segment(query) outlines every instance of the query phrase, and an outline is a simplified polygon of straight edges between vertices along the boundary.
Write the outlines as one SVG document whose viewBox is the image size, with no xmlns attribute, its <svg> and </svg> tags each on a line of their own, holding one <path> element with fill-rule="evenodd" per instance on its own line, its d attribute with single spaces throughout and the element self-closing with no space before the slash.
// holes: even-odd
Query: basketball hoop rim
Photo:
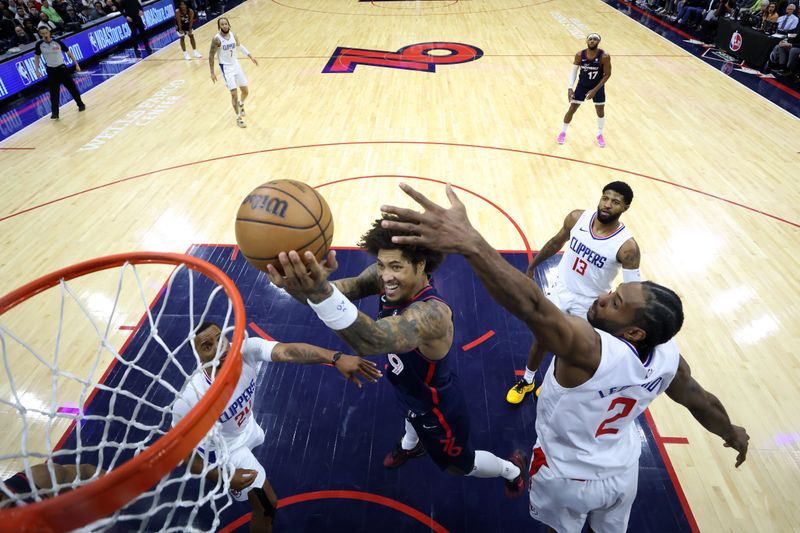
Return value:
<svg viewBox="0 0 800 533">
<path fill-rule="evenodd" d="M 208 432 L 224 409 L 240 377 L 242 364 L 240 351 L 244 338 L 246 319 L 243 301 L 233 281 L 217 267 L 201 259 L 184 254 L 161 252 L 131 252 L 100 257 L 57 270 L 28 283 L 0 298 L 0 315 L 36 295 L 57 285 L 62 280 L 69 280 L 88 274 L 120 266 L 126 264 L 161 264 L 179 266 L 183 264 L 192 270 L 202 273 L 222 286 L 229 299 L 233 302 L 234 322 L 234 333 L 226 361 L 207 392 L 198 403 L 178 424 L 140 454 L 94 481 L 58 496 L 20 507 L 13 507 L 0 511 L 0 531 L 57 531 L 72 530 L 110 515 L 140 494 L 153 486 L 184 459 Z"/>
</svg>

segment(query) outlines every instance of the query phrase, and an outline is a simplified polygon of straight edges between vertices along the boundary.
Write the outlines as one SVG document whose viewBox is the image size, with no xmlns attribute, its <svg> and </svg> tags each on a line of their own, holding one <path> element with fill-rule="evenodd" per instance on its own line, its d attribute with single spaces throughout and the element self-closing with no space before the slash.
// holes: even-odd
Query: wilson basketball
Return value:
<svg viewBox="0 0 800 533">
<path fill-rule="evenodd" d="M 266 272 L 268 264 L 272 264 L 282 272 L 278 258 L 279 252 L 295 250 L 302 255 L 306 251 L 311 251 L 319 262 L 325 257 L 331 245 L 334 227 L 331 211 L 325 199 L 313 188 L 302 182 L 285 179 L 266 182 L 256 188 L 244 198 L 237 213 L 235 228 L 236 239 L 241 253 L 256 268 Z"/>
</svg>

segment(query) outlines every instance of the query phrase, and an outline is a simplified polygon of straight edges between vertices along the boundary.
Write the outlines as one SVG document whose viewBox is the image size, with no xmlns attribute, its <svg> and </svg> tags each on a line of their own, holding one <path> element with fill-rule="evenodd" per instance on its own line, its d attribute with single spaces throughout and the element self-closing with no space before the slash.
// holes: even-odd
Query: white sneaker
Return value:
<svg viewBox="0 0 800 533">
<path fill-rule="evenodd" d="M 243 102 L 239 101 L 241 102 L 238 102 L 239 116 L 243 117 L 246 116 L 246 112 L 245 111 Z"/>
<path fill-rule="evenodd" d="M 192 56 L 196 58 L 202 58 L 202 56 L 197 50 L 193 50 L 192 52 Z"/>
<path fill-rule="evenodd" d="M 237 126 L 241 128 L 246 128 L 246 124 L 244 120 L 241 116 L 238 116 L 236 122 Z"/>
<path fill-rule="evenodd" d="M 183 58 L 186 60 L 190 60 L 190 57 L 188 52 L 183 52 Z"/>
</svg>

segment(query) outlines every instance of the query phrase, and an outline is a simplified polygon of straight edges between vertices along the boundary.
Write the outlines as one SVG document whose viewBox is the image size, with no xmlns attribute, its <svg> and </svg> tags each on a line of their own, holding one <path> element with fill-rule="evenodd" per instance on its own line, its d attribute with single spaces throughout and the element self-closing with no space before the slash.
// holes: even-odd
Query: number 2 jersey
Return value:
<svg viewBox="0 0 800 533">
<path fill-rule="evenodd" d="M 404 409 L 416 415 L 428 413 L 436 408 L 445 409 L 442 404 L 448 404 L 447 398 L 452 394 L 460 394 L 456 376 L 451 370 L 449 364 L 449 354 L 440 360 L 429 360 L 417 348 L 408 352 L 397 354 L 388 354 L 389 365 L 386 371 L 387 378 L 394 387 L 398 398 Z M 398 305 L 387 303 L 384 296 L 380 296 L 378 319 L 401 314 L 413 303 L 435 300 L 445 303 L 439 296 L 433 285 L 428 285 L 409 300 Z"/>
<path fill-rule="evenodd" d="M 608 293 L 612 288 L 612 284 L 622 266 L 617 257 L 620 247 L 633 236 L 630 231 L 622 222 L 612 235 L 600 237 L 594 235 L 592 225 L 597 215 L 596 211 L 585 210 L 570 232 L 568 246 L 558 266 L 559 282 L 572 293 L 594 298 L 601 294 Z"/>
<path fill-rule="evenodd" d="M 252 408 L 256 380 L 261 363 L 267 361 L 267 355 L 271 353 L 272 348 L 277 343 L 258 338 L 249 338 L 244 340 L 241 351 L 242 359 L 242 370 L 239 380 L 227 406 L 219 418 L 221 426 L 221 433 L 231 450 L 244 445 L 249 436 L 248 425 L 256 423 L 253 417 Z M 173 428 L 195 406 L 210 387 L 213 382 L 204 369 L 196 372 L 185 385 L 172 409 L 172 424 Z"/>
<path fill-rule="evenodd" d="M 564 388 L 555 379 L 554 370 L 557 363 L 556 357 L 547 370 L 537 403 L 536 430 L 538 437 L 537 445 L 542 447 L 549 468 L 559 477 L 586 480 L 606 479 L 621 474 L 637 464 L 641 451 L 641 439 L 633 422 L 659 394 L 665 391 L 676 374 L 680 358 L 678 347 L 673 340 L 656 346 L 645 361 L 641 361 L 635 348 L 627 342 L 595 328 L 601 339 L 601 359 L 595 374 L 586 382 L 576 387 Z"/>
</svg>

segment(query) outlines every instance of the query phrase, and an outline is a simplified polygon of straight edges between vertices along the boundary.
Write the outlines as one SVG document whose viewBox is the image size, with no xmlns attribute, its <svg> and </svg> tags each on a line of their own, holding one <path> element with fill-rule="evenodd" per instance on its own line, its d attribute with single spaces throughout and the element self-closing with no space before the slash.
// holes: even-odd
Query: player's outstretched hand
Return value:
<svg viewBox="0 0 800 533">
<path fill-rule="evenodd" d="M 335 366 L 337 369 L 345 378 L 354 383 L 360 388 L 362 385 L 357 376 L 359 376 L 365 380 L 375 384 L 379 378 L 382 377 L 382 373 L 378 370 L 376 364 L 372 361 L 367 360 L 360 357 L 348 355 L 342 355 L 336 363 Z"/>
<path fill-rule="evenodd" d="M 334 251 L 330 251 L 327 258 L 320 264 L 311 252 L 305 252 L 302 258 L 296 251 L 280 252 L 278 258 L 284 273 L 283 277 L 274 266 L 268 265 L 268 274 L 270 281 L 278 287 L 282 288 L 297 299 L 309 299 L 315 302 L 321 301 L 328 297 L 332 291 L 330 284 L 327 280 L 328 276 L 338 268 Z"/>
<path fill-rule="evenodd" d="M 257 475 L 256 471 L 248 469 L 236 469 L 230 483 L 231 489 L 239 491 L 249 487 L 255 480 Z"/>
<path fill-rule="evenodd" d="M 217 78 L 214 72 L 211 72 L 210 76 L 211 76 L 212 83 L 216 83 L 217 79 Z"/>
<path fill-rule="evenodd" d="M 255 58 L 251 54 L 250 58 L 253 63 L 257 66 L 259 65 L 259 64 Z"/>
<path fill-rule="evenodd" d="M 381 207 L 382 212 L 396 215 L 399 220 L 382 220 L 382 227 L 412 233 L 408 236 L 394 236 L 391 241 L 398 244 L 420 245 L 430 249 L 453 253 L 466 253 L 479 235 L 470 223 L 463 203 L 459 200 L 450 184 L 446 185 L 446 191 L 451 207 L 447 209 L 436 204 L 407 184 L 401 183 L 399 187 L 425 209 L 423 213 L 408 209 L 386 205 Z"/>
<path fill-rule="evenodd" d="M 725 441 L 724 446 L 732 448 L 739 452 L 736 459 L 735 467 L 738 467 L 745 461 L 750 438 L 745 429 L 741 427 L 733 425 L 733 434 Z"/>
</svg>

